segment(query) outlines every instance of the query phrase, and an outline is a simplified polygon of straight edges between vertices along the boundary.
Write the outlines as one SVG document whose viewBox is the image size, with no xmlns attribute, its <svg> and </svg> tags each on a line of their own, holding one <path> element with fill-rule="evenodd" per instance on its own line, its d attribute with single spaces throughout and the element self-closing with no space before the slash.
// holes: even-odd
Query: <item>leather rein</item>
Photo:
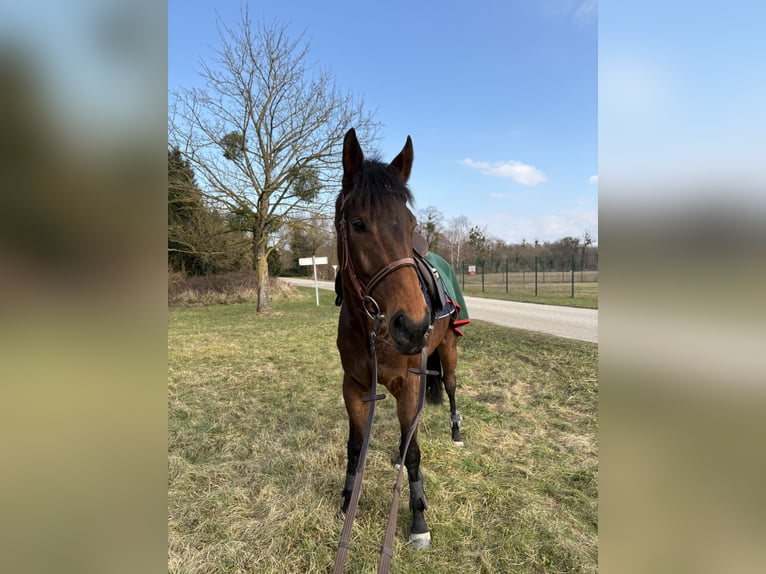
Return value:
<svg viewBox="0 0 766 574">
<path fill-rule="evenodd" d="M 372 321 L 370 334 L 371 374 L 371 390 L 370 395 L 363 397 L 362 401 L 371 403 L 363 441 L 356 470 L 355 478 L 334 565 L 334 574 L 342 574 L 350 542 L 351 532 L 358 505 L 367 453 L 374 418 L 375 402 L 384 399 L 386 395 L 377 393 L 377 333 L 385 318 L 378 304 L 372 296 L 373 289 L 385 278 L 397 270 L 409 266 L 416 268 L 416 263 L 411 257 L 394 260 L 379 271 L 365 284 L 360 281 L 350 256 L 347 224 L 344 209 L 349 194 L 342 199 L 340 209 L 341 219 L 339 223 L 339 231 L 341 246 L 341 269 L 346 272 L 365 313 Z M 378 573 L 385 574 L 389 572 L 391 562 L 403 473 L 407 452 L 419 420 L 424 402 L 426 387 L 426 378 L 428 374 L 439 374 L 427 370 L 427 339 L 433 328 L 432 323 L 424 335 L 419 369 L 408 369 L 420 377 L 417 412 L 409 428 L 403 450 L 396 482 L 394 488 L 391 508 L 380 559 Z"/>
</svg>

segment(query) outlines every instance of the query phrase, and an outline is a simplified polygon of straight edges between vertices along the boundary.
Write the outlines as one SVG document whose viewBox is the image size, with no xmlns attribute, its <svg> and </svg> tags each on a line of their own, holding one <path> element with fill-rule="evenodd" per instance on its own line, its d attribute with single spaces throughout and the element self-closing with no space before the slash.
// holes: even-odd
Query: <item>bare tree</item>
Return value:
<svg viewBox="0 0 766 574">
<path fill-rule="evenodd" d="M 464 245 L 468 240 L 468 234 L 471 227 L 471 224 L 467 217 L 461 215 L 450 220 L 444 234 L 450 253 L 450 263 L 453 268 L 459 268 L 462 262 L 461 258 Z"/>
<path fill-rule="evenodd" d="M 231 213 L 234 226 L 247 233 L 252 242 L 252 260 L 258 279 L 258 311 L 270 311 L 267 256 L 276 246 L 276 235 L 286 223 L 328 211 L 340 180 L 340 147 L 345 133 L 352 125 L 368 145 L 376 138 L 377 123 L 364 111 L 362 102 L 337 89 L 332 73 L 307 63 L 308 47 L 301 37 L 291 40 L 284 25 L 251 25 L 247 8 L 243 7 L 237 29 L 232 29 L 219 19 L 220 47 L 211 63 L 202 62 L 200 75 L 205 83 L 205 88 L 184 88 L 175 93 L 169 112 L 169 138 L 196 170 L 201 189 Z"/>
<path fill-rule="evenodd" d="M 439 246 L 439 239 L 443 232 L 443 225 L 444 215 L 434 206 L 429 206 L 418 211 L 417 217 L 418 221 L 416 229 L 419 233 L 425 237 L 431 249 L 438 250 Z"/>
</svg>

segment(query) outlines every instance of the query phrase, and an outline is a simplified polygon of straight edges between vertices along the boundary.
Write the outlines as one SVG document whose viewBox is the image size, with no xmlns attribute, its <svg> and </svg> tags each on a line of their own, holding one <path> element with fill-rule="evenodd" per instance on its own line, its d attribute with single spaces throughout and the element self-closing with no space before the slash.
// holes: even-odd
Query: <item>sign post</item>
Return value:
<svg viewBox="0 0 766 574">
<path fill-rule="evenodd" d="M 313 256 L 311 257 L 303 258 L 299 258 L 299 265 L 304 266 L 313 265 L 314 283 L 315 285 L 316 303 L 319 307 L 318 285 L 316 265 L 328 264 L 328 257 L 319 257 Z"/>
</svg>

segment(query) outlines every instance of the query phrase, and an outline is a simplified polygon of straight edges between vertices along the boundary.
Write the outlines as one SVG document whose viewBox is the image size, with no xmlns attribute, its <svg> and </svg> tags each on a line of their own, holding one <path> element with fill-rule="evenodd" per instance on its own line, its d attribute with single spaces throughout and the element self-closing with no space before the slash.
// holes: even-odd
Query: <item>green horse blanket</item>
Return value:
<svg viewBox="0 0 766 574">
<path fill-rule="evenodd" d="M 452 266 L 444 259 L 432 251 L 427 251 L 427 258 L 431 265 L 436 268 L 445 286 L 450 299 L 457 309 L 457 315 L 452 318 L 451 325 L 459 335 L 463 335 L 461 328 L 470 322 L 469 314 L 460 286 L 459 280 Z"/>
</svg>

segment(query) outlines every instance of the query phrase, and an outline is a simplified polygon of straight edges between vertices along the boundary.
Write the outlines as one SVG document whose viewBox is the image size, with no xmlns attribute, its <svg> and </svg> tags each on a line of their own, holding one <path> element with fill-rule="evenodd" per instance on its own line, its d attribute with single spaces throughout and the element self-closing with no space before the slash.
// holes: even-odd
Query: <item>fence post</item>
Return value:
<svg viewBox="0 0 766 574">
<path fill-rule="evenodd" d="M 575 264 L 575 260 L 574 255 L 572 255 L 571 266 L 571 298 L 574 298 L 574 282 Z"/>
<path fill-rule="evenodd" d="M 481 274 L 482 288 L 482 292 L 486 291 L 485 290 L 485 266 L 483 262 L 481 264 Z"/>
<path fill-rule="evenodd" d="M 539 257 L 535 256 L 535 297 L 539 296 L 538 295 L 538 258 Z"/>
<path fill-rule="evenodd" d="M 505 276 L 506 282 L 506 293 L 510 292 L 509 291 L 509 269 L 508 258 L 506 258 L 506 274 L 505 272 L 506 278 Z"/>
<path fill-rule="evenodd" d="M 464 292 L 465 290 L 465 263 L 463 262 L 461 262 L 462 280 L 462 288 Z"/>
</svg>

